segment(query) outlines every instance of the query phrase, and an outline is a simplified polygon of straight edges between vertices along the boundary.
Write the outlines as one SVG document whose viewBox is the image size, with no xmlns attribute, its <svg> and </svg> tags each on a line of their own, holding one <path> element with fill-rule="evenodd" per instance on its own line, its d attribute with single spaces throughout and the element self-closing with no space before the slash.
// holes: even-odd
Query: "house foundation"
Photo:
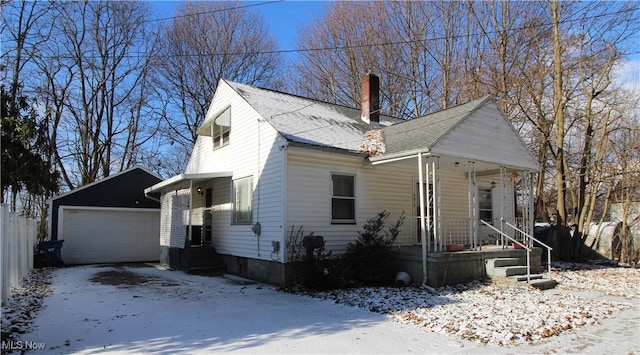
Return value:
<svg viewBox="0 0 640 355">
<path fill-rule="evenodd" d="M 237 256 L 220 254 L 226 265 L 226 272 L 235 275 L 257 281 L 277 285 L 285 284 L 285 264 L 277 262 Z"/>
<path fill-rule="evenodd" d="M 447 285 L 452 285 L 484 279 L 486 277 L 485 260 L 495 258 L 518 258 L 522 265 L 526 265 L 527 250 L 508 248 L 504 249 L 500 246 L 485 246 L 482 250 L 449 252 L 436 252 L 427 254 L 427 284 L 432 287 L 441 287 Z M 413 285 L 420 285 L 424 277 L 422 253 L 420 246 L 394 247 L 389 258 L 389 264 L 395 273 L 402 271 L 410 274 Z M 531 273 L 541 273 L 541 257 L 542 249 L 533 247 L 530 257 Z"/>
</svg>

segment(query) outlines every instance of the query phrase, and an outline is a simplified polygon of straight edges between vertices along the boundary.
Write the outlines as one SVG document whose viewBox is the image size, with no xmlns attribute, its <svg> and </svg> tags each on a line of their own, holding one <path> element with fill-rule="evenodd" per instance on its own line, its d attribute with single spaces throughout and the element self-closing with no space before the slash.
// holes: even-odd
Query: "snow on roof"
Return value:
<svg viewBox="0 0 640 355">
<path fill-rule="evenodd" d="M 243 84 L 225 81 L 229 85 L 287 140 L 299 143 L 342 149 L 354 152 L 360 152 L 365 139 L 365 134 L 372 129 L 381 128 L 402 121 L 388 116 L 380 115 L 380 123 L 370 125 L 362 121 L 360 110 L 266 89 L 258 88 Z"/>
</svg>

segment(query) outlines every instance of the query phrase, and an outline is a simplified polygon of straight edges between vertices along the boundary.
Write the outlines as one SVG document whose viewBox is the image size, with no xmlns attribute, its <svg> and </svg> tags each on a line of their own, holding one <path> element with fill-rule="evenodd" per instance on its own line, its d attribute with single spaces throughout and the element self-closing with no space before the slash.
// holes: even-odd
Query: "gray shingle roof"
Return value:
<svg viewBox="0 0 640 355">
<path fill-rule="evenodd" d="M 253 87 L 248 85 L 224 81 L 233 89 L 288 141 L 330 148 L 334 148 L 363 154 L 363 147 L 383 146 L 382 150 L 372 149 L 373 153 L 378 153 L 376 159 L 404 155 L 418 151 L 429 151 L 475 111 L 487 105 L 495 104 L 491 95 L 486 97 L 418 118 L 406 120 L 380 115 L 381 123 L 369 125 L 362 121 L 360 109 L 356 109 L 271 90 Z M 377 128 L 382 128 L 384 144 L 379 139 L 366 134 Z"/>
<path fill-rule="evenodd" d="M 248 85 L 225 81 L 232 88 L 286 139 L 294 142 L 326 147 L 342 149 L 353 152 L 359 152 L 362 144 L 365 140 L 364 135 L 368 131 L 402 121 L 388 116 L 380 115 L 380 125 L 369 125 L 361 120 L 361 113 L 359 109 L 351 108 L 275 91 L 253 87 Z"/>
<path fill-rule="evenodd" d="M 492 103 L 493 99 L 489 96 L 476 100 L 431 114 L 396 124 L 383 129 L 385 138 L 385 155 L 392 155 L 410 151 L 431 149 L 437 143 L 441 140 L 467 117 L 473 112 L 483 106 Z"/>
</svg>

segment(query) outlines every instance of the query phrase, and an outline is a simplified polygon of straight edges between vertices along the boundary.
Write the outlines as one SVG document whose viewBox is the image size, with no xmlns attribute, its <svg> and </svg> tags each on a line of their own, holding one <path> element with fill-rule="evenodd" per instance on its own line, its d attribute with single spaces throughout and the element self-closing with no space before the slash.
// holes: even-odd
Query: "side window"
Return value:
<svg viewBox="0 0 640 355">
<path fill-rule="evenodd" d="M 213 141 L 213 148 L 214 150 L 229 144 L 230 133 L 231 127 L 231 118 L 230 107 L 224 111 L 214 120 L 214 124 L 211 125 L 211 134 Z"/>
<path fill-rule="evenodd" d="M 249 177 L 238 179 L 233 181 L 233 189 L 232 193 L 233 199 L 233 211 L 232 224 L 252 224 L 252 178 Z"/>
<path fill-rule="evenodd" d="M 479 215 L 480 219 L 485 221 L 489 223 L 493 223 L 492 202 L 492 188 L 478 188 L 478 200 L 479 206 L 478 204 Z"/>
<path fill-rule="evenodd" d="M 355 177 L 352 175 L 332 174 L 332 223 L 355 223 Z"/>
</svg>

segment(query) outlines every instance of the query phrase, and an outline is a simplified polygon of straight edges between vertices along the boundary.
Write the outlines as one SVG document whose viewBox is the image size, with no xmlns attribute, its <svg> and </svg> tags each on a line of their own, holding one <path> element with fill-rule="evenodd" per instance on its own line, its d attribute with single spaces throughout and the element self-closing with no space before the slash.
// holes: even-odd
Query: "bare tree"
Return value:
<svg viewBox="0 0 640 355">
<path fill-rule="evenodd" d="M 383 111 L 391 115 L 401 117 L 415 117 L 416 113 L 423 114 L 421 98 L 415 96 L 411 97 L 406 94 L 419 90 L 414 85 L 412 74 L 418 75 L 417 60 L 413 62 L 414 66 L 408 72 L 406 54 L 406 43 L 399 38 L 406 38 L 405 35 L 419 33 L 418 29 L 413 28 L 413 3 L 355 2 L 336 2 L 327 6 L 325 18 L 320 22 L 309 24 L 299 31 L 298 47 L 308 50 L 302 53 L 300 62 L 295 65 L 298 76 L 296 83 L 296 89 L 300 94 L 333 103 L 354 107 L 360 107 L 360 79 L 368 72 L 377 73 L 381 78 L 380 103 Z M 391 27 L 389 17 L 394 15 L 396 10 L 408 22 L 397 23 L 395 27 Z"/>
<path fill-rule="evenodd" d="M 52 31 L 52 40 L 39 47 L 38 68 L 44 77 L 38 88 L 47 108 L 46 112 L 50 125 L 50 137 L 55 149 L 55 158 L 64 180 L 69 189 L 89 183 L 112 172 L 121 170 L 141 159 L 137 155 L 142 144 L 154 133 L 152 129 L 146 132 L 141 127 L 142 108 L 148 94 L 146 87 L 148 55 L 155 41 L 147 23 L 148 8 L 143 3 L 127 2 L 76 2 L 58 3 L 48 18 Z"/>
<path fill-rule="evenodd" d="M 186 158 L 197 138 L 196 130 L 203 121 L 211 100 L 219 81 L 223 79 L 254 85 L 270 87 L 275 84 L 282 66 L 280 55 L 275 53 L 276 45 L 261 17 L 235 2 L 186 2 L 179 7 L 172 23 L 162 30 L 158 47 L 153 56 L 153 75 L 155 91 L 163 107 L 162 117 L 167 127 L 164 132 L 167 141 L 174 145 L 173 154 L 177 152 L 183 163 L 176 168 L 181 170 L 186 162 Z"/>
</svg>

